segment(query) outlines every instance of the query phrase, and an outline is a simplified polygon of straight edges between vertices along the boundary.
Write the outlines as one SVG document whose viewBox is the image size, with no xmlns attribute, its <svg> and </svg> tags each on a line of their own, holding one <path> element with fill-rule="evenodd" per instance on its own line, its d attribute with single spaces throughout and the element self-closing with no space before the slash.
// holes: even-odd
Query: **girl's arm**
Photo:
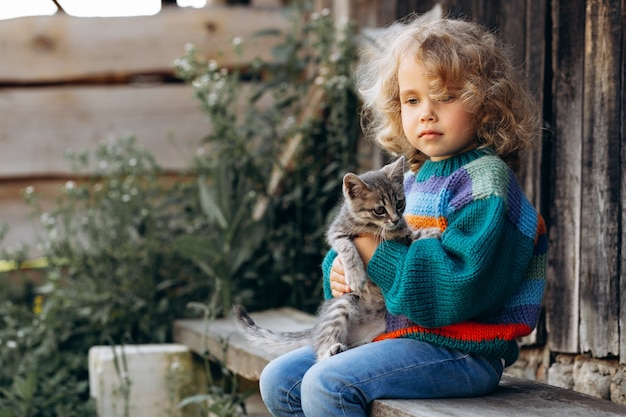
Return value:
<svg viewBox="0 0 626 417">
<path fill-rule="evenodd" d="M 474 201 L 448 218 L 448 225 L 440 239 L 418 239 L 408 247 L 395 242 L 382 242 L 369 259 L 368 273 L 373 282 L 380 287 L 385 297 L 388 310 L 393 314 L 404 314 L 419 325 L 426 327 L 439 327 L 477 318 L 500 309 L 505 301 L 517 287 L 527 268 L 534 250 L 534 239 L 524 234 L 509 220 L 505 200 L 496 196 L 492 196 L 483 200 Z"/>
</svg>

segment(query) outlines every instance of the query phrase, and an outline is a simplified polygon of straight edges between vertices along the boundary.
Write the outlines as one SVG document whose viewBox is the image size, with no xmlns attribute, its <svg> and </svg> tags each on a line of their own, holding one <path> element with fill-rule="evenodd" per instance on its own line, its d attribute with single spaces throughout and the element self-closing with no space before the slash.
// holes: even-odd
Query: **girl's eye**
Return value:
<svg viewBox="0 0 626 417">
<path fill-rule="evenodd" d="M 372 210 L 375 215 L 378 216 L 382 216 L 386 214 L 386 210 L 384 206 L 378 206 Z"/>
<path fill-rule="evenodd" d="M 441 96 L 437 98 L 437 101 L 443 103 L 449 103 L 455 100 L 455 96 L 449 95 L 446 96 Z"/>
<path fill-rule="evenodd" d="M 405 200 L 398 200 L 396 203 L 396 210 L 399 212 L 403 210 L 404 210 L 405 206 Z"/>
<path fill-rule="evenodd" d="M 410 98 L 412 99 L 407 99 L 406 102 L 407 104 L 414 105 L 419 103 L 419 100 L 414 98 Z"/>
</svg>

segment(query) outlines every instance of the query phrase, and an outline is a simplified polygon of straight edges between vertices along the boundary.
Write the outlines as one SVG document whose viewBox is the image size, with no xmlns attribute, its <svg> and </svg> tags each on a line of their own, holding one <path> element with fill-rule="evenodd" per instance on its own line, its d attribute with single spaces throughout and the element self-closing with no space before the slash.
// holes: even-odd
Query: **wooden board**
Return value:
<svg viewBox="0 0 626 417">
<path fill-rule="evenodd" d="M 69 165 L 62 155 L 67 148 L 77 151 L 92 150 L 102 139 L 111 141 L 133 133 L 141 145 L 151 152 L 165 169 L 178 170 L 187 165 L 200 140 L 210 129 L 208 118 L 199 108 L 199 103 L 192 95 L 192 87 L 182 84 L 172 84 L 147 87 L 133 86 L 56 87 L 42 88 L 0 89 L 0 146 L 3 150 L 0 154 L 0 178 L 26 176 L 65 175 L 71 173 Z"/>
<path fill-rule="evenodd" d="M 268 362 L 279 355 L 275 353 L 251 346 L 245 337 L 237 330 L 233 317 L 217 320 L 207 323 L 202 320 L 186 319 L 174 321 L 174 340 L 187 346 L 193 351 L 201 354 L 207 350 L 217 357 L 220 361 L 224 361 L 227 367 L 237 374 L 254 381 L 258 380 L 262 370 Z M 291 308 L 283 308 L 256 313 L 251 313 L 251 316 L 259 326 L 274 330 L 287 331 L 297 331 L 312 327 L 316 317 Z M 225 341 L 229 344 L 225 355 L 220 341 Z"/>
<path fill-rule="evenodd" d="M 623 53 L 621 25 L 620 0 L 593 0 L 587 2 L 585 36 L 584 110 L 583 115 L 582 208 L 580 266 L 580 341 L 582 353 L 590 352 L 597 358 L 619 355 L 619 319 L 620 303 L 619 280 L 619 265 L 621 257 L 619 250 L 621 201 L 620 188 L 620 156 L 621 144 L 619 140 L 620 126 L 615 121 L 620 119 L 620 95 L 615 93 L 620 89 Z"/>
<path fill-rule="evenodd" d="M 567 390 L 510 376 L 504 375 L 498 389 L 492 394 L 474 398 L 442 399 L 410 400 L 386 400 L 374 401 L 370 417 L 528 417 L 553 417 L 557 416 L 580 417 L 605 417 L 626 416 L 626 406 L 595 398 Z"/>
<path fill-rule="evenodd" d="M 79 18 L 62 14 L 14 19 L 0 21 L 0 54 L 2 61 L 0 68 L 0 84 L 53 82 L 146 73 L 172 73 L 172 61 L 185 54 L 185 44 L 194 43 L 205 57 L 217 59 L 220 64 L 227 66 L 248 62 L 257 56 L 271 58 L 271 49 L 278 41 L 277 37 L 252 38 L 257 31 L 269 29 L 286 29 L 289 24 L 281 8 L 270 8 L 209 6 L 201 9 L 166 7 L 156 16 L 97 18 Z M 242 56 L 237 56 L 231 41 L 236 37 L 242 37 L 244 46 Z"/>
<path fill-rule="evenodd" d="M 583 88 L 583 69 L 584 31 L 579 29 L 584 26 L 584 10 L 569 1 L 556 1 L 551 4 L 555 31 L 552 46 L 553 70 L 556 74 L 552 84 L 553 106 L 553 117 L 551 121 L 554 133 L 553 142 L 552 168 L 550 178 L 552 192 L 549 220 L 549 254 L 547 294 L 546 295 L 548 338 L 551 349 L 558 352 L 577 353 L 579 346 L 579 300 L 581 195 Z"/>
</svg>

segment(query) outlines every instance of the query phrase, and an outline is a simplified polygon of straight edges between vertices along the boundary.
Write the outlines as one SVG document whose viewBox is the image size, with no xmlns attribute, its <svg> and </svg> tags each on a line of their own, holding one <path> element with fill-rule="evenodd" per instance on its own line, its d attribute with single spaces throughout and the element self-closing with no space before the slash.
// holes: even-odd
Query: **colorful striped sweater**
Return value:
<svg viewBox="0 0 626 417">
<path fill-rule="evenodd" d="M 519 351 L 516 338 L 530 334 L 536 325 L 540 313 L 545 283 L 547 239 L 545 224 L 523 193 L 514 175 L 504 162 L 491 151 L 483 149 L 470 151 L 439 162 L 427 161 L 417 173 L 408 173 L 405 177 L 406 204 L 405 217 L 413 228 L 439 227 L 442 232 L 441 239 L 423 239 L 406 246 L 396 242 L 382 242 L 368 264 L 368 273 L 373 282 L 380 287 L 384 295 L 388 311 L 387 332 L 377 339 L 407 337 L 490 358 L 504 358 L 507 366 L 516 361 Z M 323 263 L 325 297 L 331 297 L 329 272 L 336 253 L 330 250 Z"/>
</svg>

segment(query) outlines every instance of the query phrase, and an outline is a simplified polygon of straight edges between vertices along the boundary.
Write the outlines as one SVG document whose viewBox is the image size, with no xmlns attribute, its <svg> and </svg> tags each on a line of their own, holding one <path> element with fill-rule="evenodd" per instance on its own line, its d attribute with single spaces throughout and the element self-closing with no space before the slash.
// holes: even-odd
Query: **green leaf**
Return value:
<svg viewBox="0 0 626 417">
<path fill-rule="evenodd" d="M 180 409 L 185 407 L 191 404 L 197 404 L 206 403 L 212 399 L 212 395 L 206 394 L 197 394 L 199 395 L 195 395 L 188 397 L 184 398 L 176 407 Z"/>
<path fill-rule="evenodd" d="M 179 254 L 195 261 L 204 261 L 221 257 L 222 253 L 221 247 L 218 247 L 219 242 L 210 240 L 202 236 L 187 235 L 185 236 L 181 236 L 175 239 L 172 244 L 173 247 Z"/>
<path fill-rule="evenodd" d="M 204 177 L 200 177 L 198 180 L 200 196 L 200 200 L 202 208 L 204 212 L 208 218 L 217 222 L 224 230 L 227 226 L 227 222 L 223 212 L 216 203 L 216 199 L 211 190 L 207 185 Z"/>
<path fill-rule="evenodd" d="M 1 409 L 0 410 L 0 417 L 15 417 L 15 415 L 13 411 L 9 409 L 3 408 Z"/>
<path fill-rule="evenodd" d="M 13 388 L 17 395 L 17 396 L 26 401 L 31 400 L 35 391 L 36 381 L 36 376 L 34 372 L 30 372 L 26 378 L 16 376 L 13 384 Z"/>
</svg>

